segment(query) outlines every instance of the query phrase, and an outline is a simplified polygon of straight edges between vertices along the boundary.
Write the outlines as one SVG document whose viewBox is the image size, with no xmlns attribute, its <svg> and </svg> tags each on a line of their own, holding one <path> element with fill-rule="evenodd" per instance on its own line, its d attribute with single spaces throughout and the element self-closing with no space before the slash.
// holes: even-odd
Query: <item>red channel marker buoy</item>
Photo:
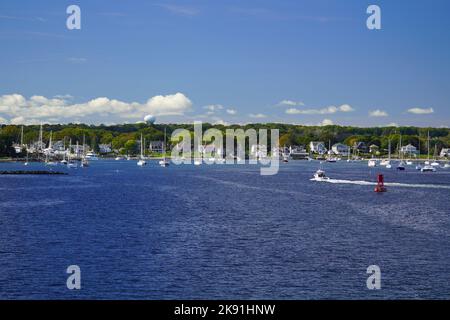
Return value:
<svg viewBox="0 0 450 320">
<path fill-rule="evenodd" d="M 375 188 L 375 192 L 379 193 L 388 191 L 384 185 L 384 176 L 382 174 L 378 174 L 377 179 L 377 186 Z"/>
</svg>

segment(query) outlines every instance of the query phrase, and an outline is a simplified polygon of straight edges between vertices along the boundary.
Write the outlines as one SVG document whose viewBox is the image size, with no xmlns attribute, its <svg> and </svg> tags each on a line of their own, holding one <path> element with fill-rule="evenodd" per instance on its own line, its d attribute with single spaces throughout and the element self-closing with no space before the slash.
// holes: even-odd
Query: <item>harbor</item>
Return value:
<svg viewBox="0 0 450 320">
<path fill-rule="evenodd" d="M 282 165 L 277 175 L 264 177 L 259 174 L 259 165 L 172 165 L 168 170 L 160 167 L 157 160 L 149 161 L 146 167 L 138 167 L 135 161 L 98 160 L 85 169 L 77 168 L 62 176 L 2 176 L 0 180 L 1 242 L 1 298 L 31 298 L 174 299 L 181 296 L 192 299 L 233 297 L 243 299 L 359 298 L 368 294 L 364 286 L 366 264 L 375 262 L 386 268 L 384 290 L 369 293 L 369 298 L 434 298 L 445 296 L 450 289 L 444 271 L 450 262 L 447 252 L 450 248 L 450 222 L 446 200 L 450 194 L 450 170 L 440 170 L 432 174 L 425 174 L 413 169 L 402 172 L 381 167 L 369 168 L 366 162 L 351 162 L 290 161 Z M 54 284 L 64 277 L 64 267 L 75 262 L 82 267 L 85 277 L 83 291 L 72 292 Z M 384 174 L 388 192 L 377 195 L 374 190 L 379 172 Z M 330 183 L 309 181 L 320 165 L 330 179 Z M 1 163 L 0 170 L 12 170 L 24 168 L 22 163 Z M 44 168 L 44 163 L 32 163 L 31 169 Z M 403 281 L 405 273 L 414 276 L 414 281 Z"/>
</svg>

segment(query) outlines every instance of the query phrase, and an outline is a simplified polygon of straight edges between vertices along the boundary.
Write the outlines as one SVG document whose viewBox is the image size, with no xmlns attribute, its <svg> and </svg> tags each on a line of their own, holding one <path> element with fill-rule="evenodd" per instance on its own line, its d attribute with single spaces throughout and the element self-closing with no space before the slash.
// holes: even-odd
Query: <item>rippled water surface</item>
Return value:
<svg viewBox="0 0 450 320">
<path fill-rule="evenodd" d="M 423 174 L 408 166 L 406 172 L 377 168 L 368 169 L 367 164 L 346 162 L 323 165 L 332 183 L 309 181 L 319 164 L 293 161 L 282 165 L 279 174 L 274 176 L 260 176 L 258 166 L 215 165 L 158 167 L 155 161 L 142 169 L 132 161 L 97 161 L 88 168 L 70 170 L 68 176 L 0 176 L 0 299 L 89 298 L 162 299 L 335 299 L 412 298 L 450 298 L 450 170 L 442 169 L 435 173 Z M 75 264 L 81 266 L 82 290 L 70 292 L 66 287 L 66 267 Z M 367 267 L 374 264 L 379 265 L 382 272 L 382 290 L 370 291 L 366 289 Z M 378 172 L 384 173 L 389 186 L 386 194 L 373 193 L 373 183 Z M 20 164 L 0 164 L 0 170 L 24 169 Z M 34 164 L 29 169 L 42 169 L 42 165 Z"/>
</svg>

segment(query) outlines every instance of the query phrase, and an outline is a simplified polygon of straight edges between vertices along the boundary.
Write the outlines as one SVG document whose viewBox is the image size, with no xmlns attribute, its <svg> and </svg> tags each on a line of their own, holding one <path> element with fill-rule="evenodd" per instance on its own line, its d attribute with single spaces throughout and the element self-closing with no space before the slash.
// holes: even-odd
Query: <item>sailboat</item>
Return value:
<svg viewBox="0 0 450 320">
<path fill-rule="evenodd" d="M 430 165 L 434 167 L 437 167 L 441 165 L 437 162 L 436 158 L 437 156 L 437 146 L 435 143 L 434 150 L 434 159 L 432 163 Z"/>
<path fill-rule="evenodd" d="M 428 131 L 427 148 L 428 155 L 428 159 L 425 163 L 425 165 L 422 169 L 421 167 L 421 172 L 435 172 L 436 170 L 436 168 L 435 167 L 430 165 L 430 151 L 429 153 L 430 145 L 430 136 Z"/>
<path fill-rule="evenodd" d="M 138 166 L 146 166 L 147 164 L 147 163 L 144 159 L 144 147 L 143 136 L 141 133 L 141 141 L 140 146 L 141 144 L 141 150 L 140 159 L 137 163 Z"/>
<path fill-rule="evenodd" d="M 83 135 L 83 155 L 81 161 L 81 165 L 79 166 L 83 167 L 87 167 L 89 166 L 89 162 L 86 157 L 86 148 L 85 139 L 85 135 Z"/>
<path fill-rule="evenodd" d="M 72 141 L 70 138 L 69 143 L 68 153 L 67 158 L 68 156 L 67 168 L 77 168 L 77 164 L 72 160 L 71 159 L 71 149 Z"/>
<path fill-rule="evenodd" d="M 329 148 L 328 153 L 327 162 L 332 163 L 338 162 L 336 161 L 338 160 L 334 157 L 332 157 L 331 142 L 331 140 L 329 140 Z"/>
<path fill-rule="evenodd" d="M 166 127 L 164 130 L 164 136 L 163 153 L 163 159 L 159 161 L 159 165 L 163 167 L 165 167 L 169 166 L 169 162 L 166 161 Z"/>
<path fill-rule="evenodd" d="M 50 132 L 49 145 L 49 146 L 45 151 L 45 164 L 48 166 L 53 166 L 57 165 L 57 163 L 53 161 L 49 158 L 49 154 L 51 154 L 52 150 L 52 132 Z"/>
<path fill-rule="evenodd" d="M 380 163 L 381 166 L 384 166 L 389 169 L 393 167 L 392 166 L 390 162 L 391 160 L 391 141 L 389 137 L 388 142 L 388 159 L 383 159 Z"/>
<path fill-rule="evenodd" d="M 418 151 L 417 158 L 420 160 L 421 145 L 420 140 L 420 135 L 419 133 L 418 146 Z M 416 166 L 416 170 L 421 170 L 422 168 L 422 167 L 419 162 Z"/>
<path fill-rule="evenodd" d="M 402 136 L 400 135 L 399 147 L 398 151 L 400 160 L 399 164 L 397 166 L 397 170 L 402 171 L 406 170 L 405 169 L 405 165 L 403 161 L 402 144 Z"/>
</svg>

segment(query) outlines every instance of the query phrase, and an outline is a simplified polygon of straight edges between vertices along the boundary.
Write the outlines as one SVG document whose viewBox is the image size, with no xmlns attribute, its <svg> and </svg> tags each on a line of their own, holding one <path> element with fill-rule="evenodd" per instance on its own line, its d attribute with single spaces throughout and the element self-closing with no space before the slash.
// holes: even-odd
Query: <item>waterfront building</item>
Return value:
<svg viewBox="0 0 450 320">
<path fill-rule="evenodd" d="M 344 144 L 340 143 L 337 143 L 332 146 L 332 152 L 336 155 L 348 156 L 350 152 L 350 147 Z"/>
<path fill-rule="evenodd" d="M 309 146 L 312 153 L 314 153 L 318 154 L 323 155 L 327 152 L 327 148 L 325 146 L 324 142 L 318 141 L 311 141 Z"/>
</svg>

